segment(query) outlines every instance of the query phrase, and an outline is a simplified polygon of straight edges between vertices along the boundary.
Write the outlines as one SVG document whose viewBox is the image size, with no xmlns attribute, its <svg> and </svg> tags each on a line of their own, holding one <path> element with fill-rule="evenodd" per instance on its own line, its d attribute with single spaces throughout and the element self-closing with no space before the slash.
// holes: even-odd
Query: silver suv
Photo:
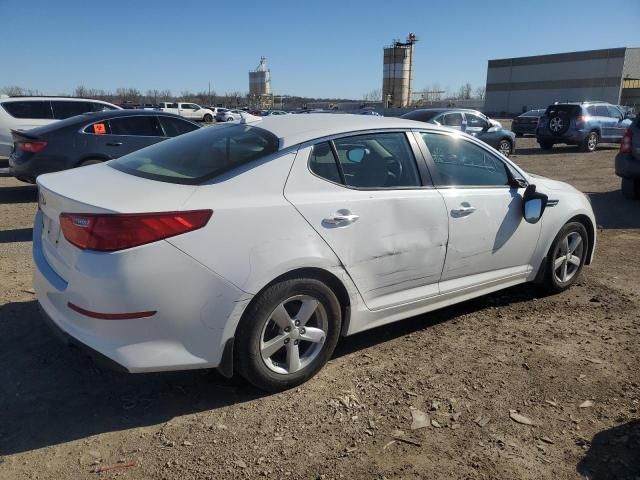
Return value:
<svg viewBox="0 0 640 480">
<path fill-rule="evenodd" d="M 556 103 L 547 107 L 546 111 L 539 120 L 536 130 L 536 136 L 541 148 L 547 150 L 560 143 L 579 146 L 583 151 L 594 152 L 599 142 L 610 143 L 619 143 L 623 137 L 625 129 L 629 127 L 633 117 L 621 107 L 603 102 L 569 102 L 567 103 Z"/>
</svg>

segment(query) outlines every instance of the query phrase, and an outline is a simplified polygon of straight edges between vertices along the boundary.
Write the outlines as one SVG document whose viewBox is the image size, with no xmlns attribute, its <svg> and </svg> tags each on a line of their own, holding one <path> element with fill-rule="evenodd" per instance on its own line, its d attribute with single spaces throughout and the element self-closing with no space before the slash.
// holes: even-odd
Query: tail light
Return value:
<svg viewBox="0 0 640 480">
<path fill-rule="evenodd" d="M 20 149 L 26 152 L 35 153 L 39 152 L 46 147 L 48 143 L 42 140 L 34 140 L 32 141 L 21 141 L 15 142 L 16 149 Z"/>
<path fill-rule="evenodd" d="M 632 151 L 632 132 L 630 129 L 626 129 L 623 136 L 620 146 L 620 150 L 618 151 L 621 153 L 631 153 Z"/>
<path fill-rule="evenodd" d="M 196 210 L 192 211 L 133 214 L 85 214 L 63 213 L 60 216 L 61 229 L 67 241 L 81 249 L 87 249 L 99 251 L 116 251 L 157 241 L 199 229 L 205 226 L 213 214 L 213 210 Z"/>
<path fill-rule="evenodd" d="M 584 124 L 586 120 L 586 117 L 582 115 L 578 115 L 575 120 L 576 126 Z"/>
</svg>

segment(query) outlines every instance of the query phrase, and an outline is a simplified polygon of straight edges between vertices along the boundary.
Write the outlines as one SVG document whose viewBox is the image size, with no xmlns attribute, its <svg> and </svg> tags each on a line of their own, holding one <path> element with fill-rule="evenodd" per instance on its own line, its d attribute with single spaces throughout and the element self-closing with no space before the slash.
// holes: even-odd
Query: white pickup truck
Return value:
<svg viewBox="0 0 640 480">
<path fill-rule="evenodd" d="M 188 119 L 210 123 L 214 120 L 214 113 L 209 109 L 205 108 L 193 103 L 171 102 L 159 102 L 160 111 L 176 114 Z"/>
</svg>

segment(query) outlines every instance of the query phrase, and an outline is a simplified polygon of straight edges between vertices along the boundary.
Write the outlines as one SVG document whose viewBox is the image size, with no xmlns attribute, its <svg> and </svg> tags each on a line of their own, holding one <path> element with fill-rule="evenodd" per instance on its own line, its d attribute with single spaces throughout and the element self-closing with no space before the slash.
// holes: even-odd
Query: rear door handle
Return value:
<svg viewBox="0 0 640 480">
<path fill-rule="evenodd" d="M 105 144 L 108 146 L 119 146 L 123 145 L 123 142 L 109 142 Z"/>
<path fill-rule="evenodd" d="M 351 224 L 359 219 L 359 215 L 353 214 L 347 210 L 338 210 L 333 216 L 328 218 L 324 218 L 322 222 L 324 225 L 331 226 L 341 226 Z"/>
</svg>

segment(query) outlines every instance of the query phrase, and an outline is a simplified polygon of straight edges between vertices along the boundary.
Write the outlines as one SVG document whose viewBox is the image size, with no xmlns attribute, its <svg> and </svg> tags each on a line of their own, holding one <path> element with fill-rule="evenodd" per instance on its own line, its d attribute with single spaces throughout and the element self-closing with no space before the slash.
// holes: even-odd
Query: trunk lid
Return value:
<svg viewBox="0 0 640 480">
<path fill-rule="evenodd" d="M 137 213 L 171 211 L 179 210 L 195 190 L 197 186 L 164 183 L 133 176 L 117 170 L 104 163 L 57 173 L 39 176 L 37 182 L 39 189 L 38 207 L 40 214 L 36 217 L 42 228 L 40 238 L 33 240 L 40 244 L 44 258 L 59 276 L 68 282 L 70 270 L 74 269 L 78 258 L 82 250 L 67 242 L 60 228 L 60 213 Z"/>
</svg>

